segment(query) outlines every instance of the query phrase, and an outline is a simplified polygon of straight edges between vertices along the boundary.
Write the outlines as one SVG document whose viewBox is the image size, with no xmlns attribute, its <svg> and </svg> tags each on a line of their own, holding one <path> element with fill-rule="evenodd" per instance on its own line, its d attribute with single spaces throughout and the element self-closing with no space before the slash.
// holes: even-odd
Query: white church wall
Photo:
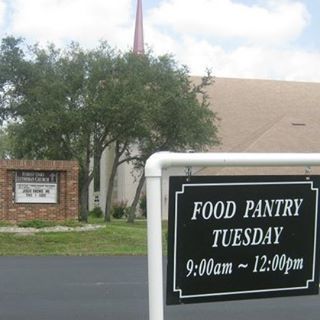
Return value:
<svg viewBox="0 0 320 320">
<path fill-rule="evenodd" d="M 89 210 L 92 210 L 95 206 L 99 206 L 105 213 L 106 197 L 108 188 L 108 184 L 112 168 L 112 165 L 114 157 L 114 150 L 112 146 L 103 153 L 100 162 L 100 192 L 94 192 L 94 181 L 91 182 L 89 189 Z M 114 185 L 113 194 L 113 202 L 125 202 L 128 206 L 132 203 L 138 183 L 138 180 L 131 174 L 134 170 L 132 164 L 124 163 L 118 167 L 117 174 Z M 95 200 L 99 198 L 98 202 Z"/>
<path fill-rule="evenodd" d="M 123 202 L 127 203 L 128 206 L 132 203 L 135 193 L 138 182 L 134 177 L 132 173 L 134 169 L 131 163 L 123 163 L 118 169 L 118 195 L 117 200 Z"/>
<path fill-rule="evenodd" d="M 111 172 L 114 153 L 113 147 L 108 147 L 103 153 L 100 162 L 100 190 L 96 192 L 94 190 L 94 181 L 93 179 L 89 187 L 89 210 L 91 210 L 98 205 L 104 213 L 106 202 L 106 197 L 110 175 Z"/>
</svg>

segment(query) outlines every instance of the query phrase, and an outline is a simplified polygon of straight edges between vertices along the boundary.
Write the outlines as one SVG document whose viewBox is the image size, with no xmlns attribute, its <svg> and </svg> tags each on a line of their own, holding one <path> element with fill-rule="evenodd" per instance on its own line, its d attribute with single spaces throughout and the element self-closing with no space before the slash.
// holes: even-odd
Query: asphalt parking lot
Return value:
<svg viewBox="0 0 320 320">
<path fill-rule="evenodd" d="M 105 319 L 112 320 L 139 320 L 148 319 L 147 257 L 0 257 L 0 320 L 22 319 L 35 320 L 54 320 L 58 319 L 95 320 Z M 250 300 L 182 305 L 165 307 L 165 319 L 176 320 L 248 320 L 252 319 L 267 320 L 318 320 L 320 316 L 320 299 L 318 295 L 297 297 Z"/>
</svg>

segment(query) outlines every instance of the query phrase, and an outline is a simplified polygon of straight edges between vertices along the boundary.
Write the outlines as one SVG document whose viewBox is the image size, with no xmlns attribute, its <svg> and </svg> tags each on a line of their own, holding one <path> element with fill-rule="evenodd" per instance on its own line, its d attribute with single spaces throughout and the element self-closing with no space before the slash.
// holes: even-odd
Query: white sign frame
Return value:
<svg viewBox="0 0 320 320">
<path fill-rule="evenodd" d="M 320 166 L 320 153 L 181 153 L 159 152 L 154 154 L 147 160 L 145 168 L 147 199 L 148 225 L 148 268 L 149 310 L 149 320 L 164 320 L 164 314 L 163 287 L 162 230 L 161 217 L 162 210 L 161 205 L 162 201 L 161 196 L 161 187 L 162 169 L 173 167 L 207 166 L 216 167 L 279 167 L 284 166 L 288 167 L 315 166 Z"/>
</svg>

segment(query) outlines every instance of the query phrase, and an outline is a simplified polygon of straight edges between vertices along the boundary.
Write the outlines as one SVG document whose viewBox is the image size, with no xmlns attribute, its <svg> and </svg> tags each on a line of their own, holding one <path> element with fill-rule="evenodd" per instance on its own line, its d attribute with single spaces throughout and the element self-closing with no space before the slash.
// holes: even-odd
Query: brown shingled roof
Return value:
<svg viewBox="0 0 320 320">
<path fill-rule="evenodd" d="M 221 146 L 215 148 L 211 151 L 222 152 L 320 152 L 320 83 L 287 82 L 283 81 L 237 79 L 217 78 L 214 84 L 209 88 L 208 92 L 211 99 L 211 106 L 221 120 L 219 124 L 219 132 L 222 142 Z M 253 169 L 249 170 L 237 169 L 237 173 L 241 174 L 249 171 L 255 174 L 260 173 L 265 173 L 266 170 Z M 281 169 L 272 171 L 279 174 L 291 171 L 302 173 L 304 169 L 285 170 Z M 234 173 L 236 169 L 220 169 L 218 174 Z M 202 170 L 202 174 L 217 173 L 217 170 Z"/>
</svg>

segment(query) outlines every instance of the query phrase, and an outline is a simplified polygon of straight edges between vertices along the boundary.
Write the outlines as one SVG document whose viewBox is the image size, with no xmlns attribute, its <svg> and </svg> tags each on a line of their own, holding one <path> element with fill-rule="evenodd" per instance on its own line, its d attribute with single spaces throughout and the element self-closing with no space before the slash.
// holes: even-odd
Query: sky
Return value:
<svg viewBox="0 0 320 320">
<path fill-rule="evenodd" d="M 142 0 L 143 6 L 145 44 L 157 55 L 169 53 L 173 55 L 180 65 L 187 65 L 192 75 L 203 75 L 208 67 L 216 77 L 246 78 L 312 82 L 320 82 L 320 0 Z M 95 48 L 100 40 L 106 40 L 112 46 L 124 51 L 132 49 L 133 41 L 136 0 L 0 0 L 0 38 L 10 35 L 25 38 L 29 44 L 37 42 L 41 44 L 54 43 L 61 48 L 72 41 L 78 41 L 83 47 Z"/>
</svg>

